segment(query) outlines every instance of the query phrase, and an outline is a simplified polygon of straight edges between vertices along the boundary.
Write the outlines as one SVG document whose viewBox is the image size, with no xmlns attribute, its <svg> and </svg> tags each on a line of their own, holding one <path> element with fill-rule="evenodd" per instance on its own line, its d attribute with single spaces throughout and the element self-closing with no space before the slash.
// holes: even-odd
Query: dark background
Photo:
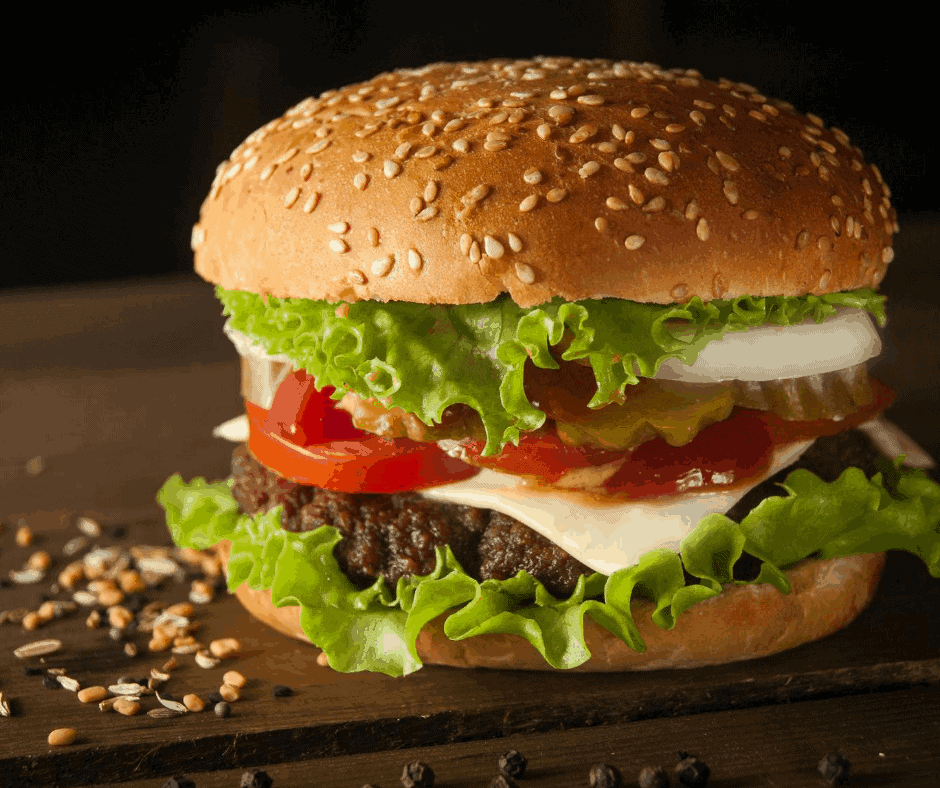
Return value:
<svg viewBox="0 0 940 788">
<path fill-rule="evenodd" d="M 289 2 L 211 10 L 192 4 L 186 11 L 127 5 L 127 17 L 98 18 L 88 5 L 54 13 L 36 4 L 35 18 L 8 28 L 2 131 L 2 247 L 0 288 L 156 274 L 190 270 L 189 232 L 217 165 L 247 134 L 307 95 L 362 80 L 384 70 L 439 60 L 553 54 L 655 61 L 663 66 L 696 67 L 713 80 L 722 76 L 750 83 L 844 129 L 883 171 L 902 216 L 940 208 L 935 113 L 938 104 L 931 61 L 936 47 L 929 24 L 908 10 L 892 15 L 885 5 L 877 16 L 852 6 L 727 2 L 557 2 L 399 4 L 382 0 L 350 0 L 346 2 Z"/>
</svg>

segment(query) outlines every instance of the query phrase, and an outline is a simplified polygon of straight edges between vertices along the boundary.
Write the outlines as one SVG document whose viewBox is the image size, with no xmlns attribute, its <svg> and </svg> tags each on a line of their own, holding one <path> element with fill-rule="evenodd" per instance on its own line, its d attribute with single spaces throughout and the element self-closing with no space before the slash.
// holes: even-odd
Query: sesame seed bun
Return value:
<svg viewBox="0 0 940 788">
<path fill-rule="evenodd" d="M 662 630 L 650 620 L 655 606 L 642 600 L 633 605 L 633 615 L 648 650 L 638 654 L 587 616 L 584 621 L 586 642 L 592 657 L 574 670 L 600 672 L 696 667 L 764 657 L 820 639 L 847 626 L 867 606 L 875 594 L 884 566 L 884 552 L 823 560 L 805 560 L 787 572 L 792 592 L 786 596 L 770 585 L 726 586 L 723 593 L 690 608 L 681 616 L 673 630 Z M 450 641 L 442 631 L 446 614 L 426 624 L 417 638 L 418 655 L 425 663 L 454 666 L 543 670 L 553 669 L 527 641 L 516 635 L 486 634 L 459 641 Z M 300 625 L 300 607 L 273 607 L 269 591 L 255 591 L 243 583 L 235 592 L 242 605 L 262 622 L 296 639 L 309 642 Z M 221 544 L 216 547 L 224 563 L 228 559 L 228 544 Z"/>
<path fill-rule="evenodd" d="M 441 64 L 390 73 L 304 101 L 248 137 L 220 167 L 193 234 L 197 272 L 222 287 L 288 297 L 350 301 L 368 299 L 457 304 L 491 301 L 504 292 L 525 307 L 560 296 L 568 300 L 609 296 L 656 303 L 721 297 L 820 294 L 879 284 L 892 257 L 891 241 L 897 228 L 887 185 L 843 132 L 741 83 L 705 80 L 697 71 L 659 69 L 656 65 L 538 57 L 534 60 Z"/>
</svg>

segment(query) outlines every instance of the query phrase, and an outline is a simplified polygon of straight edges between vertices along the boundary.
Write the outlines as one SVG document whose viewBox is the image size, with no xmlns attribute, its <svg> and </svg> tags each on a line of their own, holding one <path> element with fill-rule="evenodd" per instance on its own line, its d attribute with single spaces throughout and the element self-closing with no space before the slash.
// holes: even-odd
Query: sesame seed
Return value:
<svg viewBox="0 0 940 788">
<path fill-rule="evenodd" d="M 348 244 L 344 240 L 340 239 L 331 239 L 329 242 L 329 248 L 333 251 L 339 253 L 343 253 L 347 252 L 349 248 Z"/>
<path fill-rule="evenodd" d="M 353 183 L 354 187 L 360 190 L 364 190 L 368 186 L 369 180 L 369 176 L 364 173 L 357 173 L 353 179 Z"/>
<path fill-rule="evenodd" d="M 471 236 L 467 233 L 463 233 L 460 238 L 459 242 L 461 251 L 464 255 L 468 254 L 473 240 Z"/>
<path fill-rule="evenodd" d="M 894 259 L 894 251 L 892 247 L 883 248 L 881 257 L 884 264 L 890 264 Z"/>
<path fill-rule="evenodd" d="M 551 127 L 548 123 L 544 123 L 539 125 L 536 129 L 536 133 L 541 139 L 545 140 L 549 138 L 551 134 Z"/>
<path fill-rule="evenodd" d="M 549 108 L 548 113 L 559 125 L 565 125 L 570 122 L 574 115 L 575 114 L 573 109 L 569 107 L 560 105 L 554 105 Z"/>
<path fill-rule="evenodd" d="M 412 215 L 417 215 L 424 207 L 424 200 L 420 197 L 413 197 L 409 203 L 409 209 Z"/>
<path fill-rule="evenodd" d="M 846 217 L 845 223 L 846 233 L 849 236 L 854 236 L 855 221 L 853 217 L 850 215 Z"/>
<path fill-rule="evenodd" d="M 568 193 L 566 189 L 562 188 L 555 188 L 546 193 L 546 198 L 549 202 L 556 203 L 564 199 Z"/>
<path fill-rule="evenodd" d="M 641 209 L 645 212 L 658 212 L 664 210 L 666 204 L 665 199 L 661 196 L 656 196 L 647 202 Z"/>
<path fill-rule="evenodd" d="M 663 186 L 669 185 L 669 179 L 662 171 L 652 167 L 645 168 L 644 175 L 649 182 Z"/>
<path fill-rule="evenodd" d="M 404 142 L 397 147 L 393 154 L 393 158 L 399 161 L 403 160 L 407 156 L 413 146 L 408 142 Z"/>
<path fill-rule="evenodd" d="M 759 218 L 759 212 L 754 209 L 748 209 L 743 212 L 742 217 L 747 220 L 753 220 Z"/>
<path fill-rule="evenodd" d="M 644 203 L 646 198 L 644 192 L 633 184 L 628 184 L 628 192 L 631 199 L 636 205 L 640 205 Z"/>
<path fill-rule="evenodd" d="M 504 255 L 505 249 L 503 245 L 499 240 L 492 236 L 486 235 L 484 238 L 484 249 L 486 254 L 493 259 L 499 259 Z"/>
<path fill-rule="evenodd" d="M 694 105 L 702 109 L 710 110 L 715 109 L 715 105 L 707 101 L 699 99 L 695 99 L 693 102 Z"/>
<path fill-rule="evenodd" d="M 347 275 L 347 279 L 350 283 L 355 284 L 361 285 L 367 283 L 367 278 L 359 269 L 355 269 L 350 271 Z"/>
<path fill-rule="evenodd" d="M 678 169 L 680 161 L 678 155 L 671 151 L 664 151 L 658 155 L 658 161 L 661 167 L 668 172 L 672 172 L 677 169 Z"/>
<path fill-rule="evenodd" d="M 647 154 L 640 152 L 634 152 L 627 155 L 626 158 L 627 161 L 633 164 L 639 164 L 645 162 L 647 158 Z"/>
<path fill-rule="evenodd" d="M 321 196 L 319 192 L 313 192 L 305 201 L 302 207 L 303 212 L 307 214 L 311 213 L 317 206 Z"/>
<path fill-rule="evenodd" d="M 429 145 L 421 148 L 416 151 L 413 155 L 416 158 L 428 158 L 436 152 L 437 148 L 433 145 Z"/>
<path fill-rule="evenodd" d="M 644 117 L 649 114 L 650 110 L 646 107 L 636 107 L 630 111 L 631 118 L 640 119 Z"/>
<path fill-rule="evenodd" d="M 651 146 L 658 150 L 664 151 L 671 149 L 671 144 L 669 141 L 662 139 L 656 138 L 649 141 Z"/>
<path fill-rule="evenodd" d="M 579 170 L 579 174 L 582 179 L 585 179 L 591 175 L 595 174 L 600 168 L 600 164 L 596 161 L 589 161 L 582 166 Z"/>
<path fill-rule="evenodd" d="M 518 279 L 525 284 L 530 284 L 534 283 L 536 276 L 534 271 L 531 266 L 521 262 L 517 262 L 515 265 L 515 272 Z"/>
<path fill-rule="evenodd" d="M 820 251 L 831 251 L 833 248 L 833 244 L 832 239 L 827 236 L 820 236 L 817 240 L 817 246 Z"/>
<path fill-rule="evenodd" d="M 597 230 L 601 232 L 605 232 L 608 228 L 608 222 L 606 218 L 602 217 L 596 217 L 594 223 L 594 225 Z"/>
<path fill-rule="evenodd" d="M 475 203 L 486 197 L 490 191 L 490 186 L 483 184 L 479 184 L 461 197 L 462 203 L 466 205 Z"/>
<path fill-rule="evenodd" d="M 594 145 L 595 149 L 603 153 L 613 153 L 616 149 L 616 145 L 613 143 L 608 141 L 604 141 Z"/>
<path fill-rule="evenodd" d="M 736 186 L 734 182 L 729 180 L 723 181 L 723 192 L 725 197 L 731 205 L 736 205 L 738 201 L 738 194 Z"/>
<path fill-rule="evenodd" d="M 328 225 L 328 229 L 332 232 L 340 234 L 346 233 L 350 228 L 349 222 L 340 222 L 332 223 Z"/>
<path fill-rule="evenodd" d="M 268 165 L 262 171 L 259 176 L 259 179 L 263 182 L 270 178 L 276 168 L 276 165 Z"/>
<path fill-rule="evenodd" d="M 612 133 L 614 137 L 618 140 L 622 141 L 625 139 L 626 133 L 625 129 L 621 125 L 614 123 L 611 128 Z"/>
<path fill-rule="evenodd" d="M 564 88 L 559 88 L 550 92 L 549 97 L 554 100 L 558 101 L 567 99 L 567 93 Z"/>
<path fill-rule="evenodd" d="M 616 197 L 608 197 L 606 201 L 607 207 L 613 210 L 625 210 L 628 206 L 624 201 Z"/>
<path fill-rule="evenodd" d="M 665 128 L 666 131 L 670 133 L 679 133 L 685 130 L 686 126 L 682 124 L 674 123 L 669 123 Z"/>
<path fill-rule="evenodd" d="M 589 139 L 597 133 L 597 127 L 589 124 L 579 127 L 569 138 L 569 143 L 575 144 L 579 144 Z"/>
<path fill-rule="evenodd" d="M 538 202 L 538 195 L 534 194 L 530 194 L 521 201 L 519 205 L 519 212 L 529 212 L 535 208 Z"/>
<path fill-rule="evenodd" d="M 408 265 L 412 270 L 417 271 L 421 270 L 423 263 L 423 259 L 419 252 L 414 249 L 409 249 L 407 253 L 407 261 Z"/>
<path fill-rule="evenodd" d="M 383 172 L 386 178 L 390 179 L 396 177 L 401 171 L 401 165 L 394 161 L 390 160 L 385 160 L 383 167 Z"/>
<path fill-rule="evenodd" d="M 277 157 L 273 160 L 275 164 L 281 164 L 285 163 L 295 156 L 299 152 L 298 148 L 294 147 L 284 152 Z"/>
<path fill-rule="evenodd" d="M 451 148 L 460 153 L 467 153 L 469 150 L 469 143 L 467 139 L 463 138 L 459 138 L 452 143 Z"/>
<path fill-rule="evenodd" d="M 695 123 L 700 126 L 704 124 L 706 120 L 705 115 L 701 112 L 697 110 L 692 110 L 689 114 L 690 119 Z"/>
<path fill-rule="evenodd" d="M 371 265 L 370 269 L 373 275 L 383 277 L 387 275 L 391 271 L 394 264 L 394 255 L 388 255 L 388 256 L 374 260 Z"/>
<path fill-rule="evenodd" d="M 577 99 L 577 103 L 592 106 L 599 106 L 605 104 L 605 99 L 603 96 L 596 94 L 581 95 Z"/>
<path fill-rule="evenodd" d="M 723 112 L 730 118 L 736 117 L 737 112 L 733 107 L 725 103 L 722 107 Z"/>
<path fill-rule="evenodd" d="M 473 240 L 470 246 L 468 255 L 471 262 L 474 263 L 478 263 L 482 257 L 482 253 L 480 249 L 479 243 L 475 240 Z"/>
<path fill-rule="evenodd" d="M 331 144 L 331 139 L 321 139 L 306 149 L 305 152 L 309 154 L 314 154 L 318 153 L 322 151 Z"/>
<path fill-rule="evenodd" d="M 732 172 L 735 172 L 739 170 L 739 164 L 733 156 L 722 151 L 716 151 L 715 156 L 722 167 Z"/>
<path fill-rule="evenodd" d="M 299 197 L 300 193 L 300 189 L 297 187 L 292 187 L 287 193 L 284 198 L 284 204 L 285 208 L 291 208 L 297 201 Z"/>
<path fill-rule="evenodd" d="M 508 237 L 508 241 L 511 251 L 518 252 L 522 250 L 522 242 L 518 235 L 509 232 Z"/>
<path fill-rule="evenodd" d="M 841 223 L 839 217 L 835 215 L 831 215 L 829 218 L 831 226 L 836 236 L 841 236 Z"/>
<path fill-rule="evenodd" d="M 438 195 L 439 185 L 437 181 L 431 180 L 426 184 L 423 195 L 426 202 L 430 203 L 434 201 Z"/>
<path fill-rule="evenodd" d="M 704 218 L 700 218 L 697 223 L 696 228 L 696 235 L 700 240 L 705 241 L 709 239 L 709 227 L 707 222 Z"/>
<path fill-rule="evenodd" d="M 696 201 L 692 198 L 686 206 L 684 213 L 686 219 L 690 220 L 694 220 L 698 218 L 699 214 L 699 207 Z"/>
<path fill-rule="evenodd" d="M 643 246 L 645 242 L 645 237 L 638 235 L 631 235 L 625 239 L 624 245 L 629 250 L 636 250 Z"/>
<path fill-rule="evenodd" d="M 630 173 L 634 172 L 634 167 L 624 158 L 618 158 L 614 160 L 614 166 L 618 169 Z"/>
<path fill-rule="evenodd" d="M 307 181 L 312 173 L 313 169 L 312 165 L 309 163 L 305 163 L 301 168 L 300 172 L 301 178 L 305 181 Z"/>
<path fill-rule="evenodd" d="M 829 283 L 832 273 L 831 269 L 825 269 L 819 281 L 819 289 L 825 289 Z"/>
<path fill-rule="evenodd" d="M 820 117 L 812 113 L 807 113 L 806 116 L 815 126 L 822 128 L 825 125 Z"/>
<path fill-rule="evenodd" d="M 368 151 L 358 150 L 353 153 L 351 158 L 354 163 L 363 163 L 367 162 L 371 158 L 371 154 Z"/>
<path fill-rule="evenodd" d="M 671 297 L 677 300 L 683 299 L 688 293 L 688 287 L 683 283 L 679 283 L 673 287 L 670 293 Z"/>
<path fill-rule="evenodd" d="M 438 215 L 439 209 L 435 206 L 428 206 L 416 214 L 416 219 L 423 222 L 431 219 Z"/>
<path fill-rule="evenodd" d="M 461 118 L 454 118 L 445 125 L 443 129 L 446 132 L 451 132 L 456 131 L 460 129 L 465 125 L 466 121 Z"/>
</svg>

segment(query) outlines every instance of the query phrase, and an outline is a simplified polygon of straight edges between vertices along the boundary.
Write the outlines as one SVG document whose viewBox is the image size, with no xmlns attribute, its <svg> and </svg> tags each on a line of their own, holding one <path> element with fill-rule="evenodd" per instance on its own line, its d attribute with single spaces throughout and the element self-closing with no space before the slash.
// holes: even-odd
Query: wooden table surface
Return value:
<svg viewBox="0 0 940 788">
<path fill-rule="evenodd" d="M 241 639 L 243 655 L 206 670 L 184 655 L 166 689 L 178 697 L 191 691 L 204 696 L 218 687 L 224 669 L 237 668 L 250 680 L 227 720 L 206 712 L 169 719 L 122 716 L 80 703 L 68 689 L 44 689 L 40 676 L 26 676 L 12 649 L 39 638 L 58 637 L 65 646 L 44 665 L 63 668 L 84 686 L 113 683 L 122 675 L 145 675 L 164 661 L 147 652 L 145 635 L 136 640 L 142 653 L 132 659 L 105 629 L 87 629 L 84 614 L 66 616 L 30 633 L 11 623 L 0 625 L 0 687 L 14 714 L 0 720 L 0 786 L 162 785 L 170 775 L 187 773 L 200 788 L 238 786 L 245 769 L 265 769 L 279 786 L 398 786 L 403 765 L 418 759 L 434 767 L 438 786 L 486 786 L 497 773 L 497 757 L 513 747 L 529 757 L 528 788 L 587 785 L 590 766 L 603 761 L 620 767 L 629 786 L 643 765 L 673 766 L 678 749 L 694 753 L 711 766 L 711 786 L 825 786 L 815 769 L 821 756 L 838 749 L 852 762 L 853 785 L 940 785 L 940 584 L 907 555 L 893 555 L 874 604 L 851 627 L 821 642 L 760 661 L 690 671 L 600 675 L 426 668 L 403 679 L 335 672 L 316 664 L 317 650 L 282 637 L 257 623 L 225 593 L 196 612 L 201 642 L 228 635 Z M 221 332 L 222 319 L 210 287 L 187 277 L 82 287 L 0 292 L 0 577 L 22 566 L 32 551 L 45 548 L 54 562 L 44 582 L 0 588 L 0 609 L 37 608 L 65 559 L 61 547 L 77 534 L 76 516 L 92 514 L 106 531 L 95 545 L 169 545 L 153 494 L 170 473 L 224 477 L 232 446 L 209 436 L 212 427 L 240 412 L 237 357 Z M 940 343 L 936 261 L 940 251 L 940 216 L 903 217 L 898 256 L 885 282 L 890 318 L 877 374 L 899 392 L 889 416 L 940 458 Z M 150 600 L 182 601 L 189 585 L 170 581 L 146 594 Z M 73 746 L 51 749 L 45 736 L 57 727 L 75 727 L 79 733 Z M 17 547 L 13 536 L 21 517 L 37 534 L 32 547 Z M 292 697 L 272 697 L 274 683 L 294 687 Z"/>
</svg>

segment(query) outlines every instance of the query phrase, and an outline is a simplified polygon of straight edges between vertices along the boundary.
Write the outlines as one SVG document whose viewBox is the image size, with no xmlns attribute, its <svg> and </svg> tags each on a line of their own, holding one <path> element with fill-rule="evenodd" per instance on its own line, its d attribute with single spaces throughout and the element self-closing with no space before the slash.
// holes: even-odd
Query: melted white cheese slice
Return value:
<svg viewBox="0 0 940 788">
<path fill-rule="evenodd" d="M 563 491 L 535 489 L 520 484 L 518 477 L 486 469 L 470 479 L 421 491 L 425 497 L 435 500 L 492 509 L 515 518 L 556 544 L 590 568 L 605 574 L 636 564 L 642 555 L 656 548 L 665 548 L 678 553 L 681 540 L 691 532 L 702 518 L 709 514 L 726 512 L 751 489 L 778 471 L 793 463 L 814 441 L 804 441 L 778 449 L 767 472 L 731 489 L 660 497 L 652 500 L 631 502 L 599 502 L 599 498 Z"/>
</svg>

